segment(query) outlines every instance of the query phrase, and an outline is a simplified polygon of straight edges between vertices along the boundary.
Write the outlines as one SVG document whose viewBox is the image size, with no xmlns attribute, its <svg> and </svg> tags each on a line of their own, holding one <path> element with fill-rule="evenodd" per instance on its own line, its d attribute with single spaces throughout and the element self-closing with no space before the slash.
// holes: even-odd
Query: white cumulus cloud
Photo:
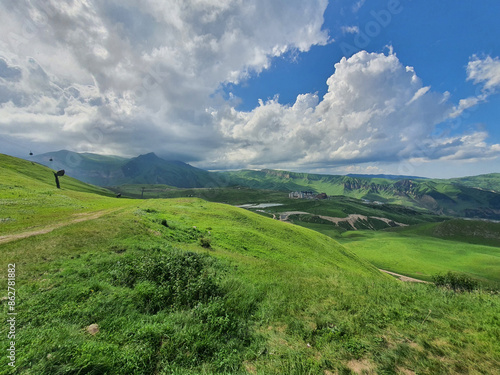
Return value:
<svg viewBox="0 0 500 375">
<path fill-rule="evenodd" d="M 473 55 L 470 60 L 467 66 L 467 80 L 470 81 L 477 85 L 481 85 L 482 87 L 478 87 L 476 95 L 460 100 L 459 103 L 451 114 L 450 117 L 454 118 L 459 116 L 468 109 L 476 106 L 482 102 L 486 101 L 491 94 L 495 93 L 498 87 L 500 87 L 500 60 L 498 57 L 494 58 L 487 56 L 481 59 L 477 55 Z"/>
<path fill-rule="evenodd" d="M 500 85 L 500 60 L 498 57 L 494 58 L 487 56 L 482 59 L 475 55 L 474 55 L 469 62 L 467 68 L 467 79 L 472 81 L 476 84 L 481 83 L 484 85 L 484 89 L 488 90 L 492 90 L 497 89 Z"/>
<path fill-rule="evenodd" d="M 328 34 L 321 29 L 328 0 L 280 0 L 276 1 L 252 0 L 141 1 L 48 0 L 41 2 L 2 2 L 0 13 L 0 133 L 19 140 L 36 143 L 43 150 L 66 148 L 99 152 L 103 149 L 119 154 L 132 155 L 152 149 L 174 156 L 196 159 L 202 158 L 206 151 L 219 145 L 217 130 L 204 109 L 225 104 L 217 92 L 226 83 L 237 83 L 269 67 L 272 59 L 289 51 L 306 52 L 313 45 L 328 43 Z M 90 136 L 97 126 L 101 137 Z"/>
<path fill-rule="evenodd" d="M 314 94 L 299 95 L 293 106 L 281 105 L 276 98 L 261 104 L 251 112 L 239 112 L 233 109 L 217 114 L 222 133 L 230 146 L 226 149 L 218 150 L 218 156 L 214 158 L 216 164 L 236 167 L 251 166 L 255 168 L 273 165 L 277 167 L 336 167 L 347 163 L 382 162 L 410 159 L 418 155 L 430 159 L 466 157 L 475 152 L 478 156 L 491 148 L 483 142 L 471 141 L 479 138 L 485 141 L 486 135 L 482 133 L 445 142 L 431 136 L 436 126 L 446 120 L 454 110 L 453 104 L 449 102 L 449 94 L 433 92 L 430 87 L 423 85 L 413 68 L 404 66 L 393 52 L 386 55 L 362 51 L 348 59 L 344 58 L 335 65 L 335 73 L 327 80 L 328 92 L 321 100 Z"/>
</svg>

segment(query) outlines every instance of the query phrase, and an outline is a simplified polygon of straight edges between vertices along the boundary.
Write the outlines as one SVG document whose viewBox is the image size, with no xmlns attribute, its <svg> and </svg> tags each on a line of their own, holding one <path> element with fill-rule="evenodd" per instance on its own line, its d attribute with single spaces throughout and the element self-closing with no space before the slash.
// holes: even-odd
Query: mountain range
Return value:
<svg viewBox="0 0 500 375">
<path fill-rule="evenodd" d="M 329 195 L 341 195 L 360 199 L 377 204 L 388 203 L 424 208 L 434 213 L 456 216 L 483 218 L 500 220 L 500 174 L 492 174 L 446 180 L 441 179 L 409 178 L 396 179 L 313 174 L 268 170 L 258 171 L 245 170 L 232 172 L 225 172 L 232 183 L 257 189 L 290 190 L 310 190 L 316 192 L 324 192 Z"/>
<path fill-rule="evenodd" d="M 88 183 L 100 186 L 114 186 L 126 184 L 163 184 L 183 188 L 194 188 L 203 187 L 215 183 L 214 178 L 209 172 L 179 161 L 168 161 L 160 158 L 153 153 L 144 154 L 134 158 L 126 158 L 115 156 L 100 155 L 89 153 L 78 153 L 64 150 L 33 156 L 28 159 L 57 170 L 64 169 L 68 175 Z"/>
<path fill-rule="evenodd" d="M 239 186 L 257 189 L 288 191 L 301 191 L 305 190 L 332 195 L 340 195 L 362 199 L 375 204 L 388 203 L 424 208 L 434 213 L 439 214 L 500 220 L 500 173 L 444 180 L 410 176 L 378 175 L 327 175 L 291 172 L 271 169 L 222 172 L 211 172 L 197 168 L 180 161 L 165 160 L 152 153 L 128 159 L 116 156 L 106 156 L 87 153 L 79 153 L 64 150 L 33 156 L 28 159 L 55 169 L 65 169 L 67 174 L 85 182 L 101 186 L 113 186 L 143 184 L 160 184 L 180 188 L 197 188 Z"/>
</svg>

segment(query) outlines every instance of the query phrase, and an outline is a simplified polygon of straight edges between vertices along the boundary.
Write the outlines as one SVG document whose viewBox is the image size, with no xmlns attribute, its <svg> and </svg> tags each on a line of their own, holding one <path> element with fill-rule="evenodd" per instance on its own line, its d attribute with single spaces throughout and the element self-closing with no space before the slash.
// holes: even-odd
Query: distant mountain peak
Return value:
<svg viewBox="0 0 500 375">
<path fill-rule="evenodd" d="M 149 152 L 151 153 L 143 154 L 142 154 L 135 158 L 136 159 L 147 159 L 156 160 L 161 159 L 153 152 Z"/>
</svg>

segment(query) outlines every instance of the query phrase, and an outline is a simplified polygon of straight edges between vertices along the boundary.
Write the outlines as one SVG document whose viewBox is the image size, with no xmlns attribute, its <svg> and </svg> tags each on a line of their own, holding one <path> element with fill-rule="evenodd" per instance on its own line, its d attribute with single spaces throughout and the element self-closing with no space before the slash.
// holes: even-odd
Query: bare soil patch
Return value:
<svg viewBox="0 0 500 375">
<path fill-rule="evenodd" d="M 396 277 L 401 281 L 408 282 L 426 283 L 430 284 L 430 282 L 413 278 L 399 274 L 389 271 L 381 269 L 378 270 Z"/>
</svg>

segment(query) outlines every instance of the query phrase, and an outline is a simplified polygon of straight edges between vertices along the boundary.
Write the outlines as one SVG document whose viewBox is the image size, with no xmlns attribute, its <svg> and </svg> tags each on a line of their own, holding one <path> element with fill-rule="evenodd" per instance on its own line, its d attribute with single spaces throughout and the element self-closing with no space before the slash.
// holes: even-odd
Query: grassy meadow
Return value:
<svg viewBox="0 0 500 375">
<path fill-rule="evenodd" d="M 120 209 L 127 206 L 127 202 L 108 198 L 116 196 L 112 192 L 106 189 L 83 183 L 69 176 L 59 177 L 62 189 L 56 189 L 54 176 L 52 170 L 38 164 L 0 154 L 0 236 L 28 230 L 36 230 L 52 223 L 77 219 L 83 215 L 100 211 Z"/>
<path fill-rule="evenodd" d="M 434 275 L 452 271 L 466 274 L 496 289 L 500 288 L 500 247 L 487 246 L 447 240 L 439 238 L 416 235 L 401 235 L 400 232 L 374 231 L 365 231 L 353 232 L 344 232 L 339 239 L 342 244 L 361 258 L 366 260 L 380 268 L 410 276 L 419 279 L 430 281 Z"/>
<path fill-rule="evenodd" d="M 500 367 L 500 295 L 478 290 L 471 293 L 457 293 L 430 285 L 404 284 L 384 274 L 352 251 L 355 241 L 346 242 L 347 247 L 329 237 L 309 229 L 277 221 L 246 210 L 197 198 L 138 200 L 111 197 L 88 192 L 88 185 L 71 188 L 61 179 L 62 190 L 55 189 L 50 171 L 20 160 L 20 166 L 0 164 L 2 218 L 0 235 L 7 236 L 29 228 L 63 224 L 46 233 L 0 243 L 0 279 L 6 292 L 7 264 L 16 263 L 16 369 L 9 367 L 6 355 L 0 356 L 0 374 L 304 374 L 495 374 Z M 77 223 L 69 220 L 76 213 L 104 213 Z M 1 315 L 7 316 L 7 300 L 1 299 Z M 7 324 L 1 324 L 0 336 L 6 338 Z M 40 206 L 37 202 L 53 202 L 53 207 Z M 30 201 L 30 214 L 16 212 L 25 209 Z"/>
</svg>

